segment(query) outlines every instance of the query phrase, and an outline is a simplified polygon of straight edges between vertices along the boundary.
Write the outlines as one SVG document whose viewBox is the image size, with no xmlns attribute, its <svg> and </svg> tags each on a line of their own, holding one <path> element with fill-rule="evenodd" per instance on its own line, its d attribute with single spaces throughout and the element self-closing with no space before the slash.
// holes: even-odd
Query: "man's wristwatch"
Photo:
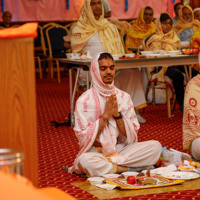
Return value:
<svg viewBox="0 0 200 200">
<path fill-rule="evenodd" d="M 115 117 L 115 116 L 112 117 L 116 120 L 123 118 L 122 117 L 121 112 L 119 112 L 119 116 Z"/>
</svg>

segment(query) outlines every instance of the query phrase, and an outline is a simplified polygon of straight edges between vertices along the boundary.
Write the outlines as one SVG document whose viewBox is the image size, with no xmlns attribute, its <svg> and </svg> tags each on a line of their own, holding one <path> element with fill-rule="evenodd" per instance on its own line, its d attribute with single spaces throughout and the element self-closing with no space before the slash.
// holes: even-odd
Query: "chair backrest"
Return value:
<svg viewBox="0 0 200 200">
<path fill-rule="evenodd" d="M 64 42 L 63 37 L 67 35 L 68 33 L 68 29 L 61 25 L 54 25 L 56 26 L 52 26 L 48 28 L 47 27 L 46 33 L 47 39 L 49 50 L 49 56 L 52 57 L 57 58 L 61 58 L 66 57 L 65 52 L 66 54 L 66 47 L 64 46 Z"/>
<path fill-rule="evenodd" d="M 77 22 L 76 21 L 71 23 L 70 23 L 64 26 L 68 31 L 69 32 L 72 27 L 74 27 Z"/>
<path fill-rule="evenodd" d="M 36 47 L 41 46 L 41 28 L 43 27 L 39 26 L 38 25 L 37 32 L 37 36 L 34 40 L 34 46 Z"/>
<path fill-rule="evenodd" d="M 42 27 L 40 26 L 38 26 L 37 31 L 37 36 L 34 40 L 35 56 L 41 56 L 45 55 L 43 56 L 47 55 L 45 53 L 44 38 L 42 31 Z"/>
<path fill-rule="evenodd" d="M 46 31 L 49 27 L 59 25 L 59 24 L 52 22 L 50 22 L 42 26 L 41 32 L 42 38 L 42 42 L 41 40 L 42 44 L 43 50 L 45 56 L 49 56 L 49 50 L 47 38 L 46 33 Z"/>
<path fill-rule="evenodd" d="M 152 34 L 147 37 L 143 39 L 142 44 L 144 50 L 146 48 L 146 44 L 148 41 L 155 33 Z"/>
</svg>

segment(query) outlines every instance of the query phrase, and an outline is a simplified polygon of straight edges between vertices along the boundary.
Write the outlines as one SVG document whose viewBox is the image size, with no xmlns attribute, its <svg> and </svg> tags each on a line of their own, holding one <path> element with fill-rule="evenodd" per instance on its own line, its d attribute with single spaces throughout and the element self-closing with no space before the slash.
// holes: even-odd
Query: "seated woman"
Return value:
<svg viewBox="0 0 200 200">
<path fill-rule="evenodd" d="M 169 15 L 168 13 L 162 13 L 157 21 L 156 34 L 150 37 L 146 43 L 146 50 L 165 50 L 169 51 L 172 50 L 176 50 L 181 47 L 181 43 L 180 40 L 175 32 L 172 27 L 173 23 L 172 19 Z M 182 111 L 183 109 L 184 89 L 184 77 L 181 71 L 178 67 L 172 67 L 164 66 L 158 68 L 158 73 L 153 77 L 156 77 L 158 81 L 164 82 L 165 80 L 165 75 L 172 79 L 174 88 L 175 90 L 177 101 L 179 105 L 179 110 Z M 148 73 L 152 74 L 156 72 L 155 67 L 151 68 L 148 68 Z"/>
<path fill-rule="evenodd" d="M 200 74 L 196 76 L 188 82 L 185 92 L 184 106 L 183 125 L 183 148 L 186 149 L 190 150 L 192 155 L 196 160 L 200 160 Z"/>
</svg>

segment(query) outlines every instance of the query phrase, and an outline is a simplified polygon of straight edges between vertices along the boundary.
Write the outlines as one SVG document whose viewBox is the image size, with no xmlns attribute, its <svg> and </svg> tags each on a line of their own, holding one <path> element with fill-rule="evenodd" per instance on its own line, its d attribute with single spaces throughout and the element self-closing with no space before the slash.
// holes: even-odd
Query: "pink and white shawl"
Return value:
<svg viewBox="0 0 200 200">
<path fill-rule="evenodd" d="M 200 75 L 197 75 L 188 82 L 185 92 L 184 102 L 184 106 L 183 125 L 183 148 L 189 150 L 191 145 L 191 144 L 195 139 L 200 137 Z"/>
<path fill-rule="evenodd" d="M 75 114 L 75 123 L 74 130 L 79 143 L 81 149 L 76 157 L 77 158 L 83 153 L 87 152 L 93 145 L 94 141 L 95 141 L 99 126 L 99 119 L 102 115 L 104 111 L 106 103 L 106 98 L 115 93 L 117 97 L 118 109 L 122 114 L 126 130 L 127 137 L 125 138 L 119 131 L 116 124 L 115 120 L 112 118 L 110 118 L 107 124 L 104 128 L 99 138 L 99 142 L 101 143 L 104 155 L 108 156 L 115 153 L 116 144 L 120 143 L 129 144 L 137 142 L 137 133 L 139 129 L 139 124 L 136 117 L 133 104 L 130 96 L 126 93 L 116 88 L 113 83 L 109 85 L 103 83 L 99 72 L 99 68 L 98 59 L 101 53 L 98 53 L 93 59 L 91 65 L 91 74 L 93 83 L 93 87 L 82 94 L 79 98 L 76 103 Z M 68 172 L 73 172 L 73 166 Z M 76 159 L 74 163 L 76 166 Z"/>
</svg>

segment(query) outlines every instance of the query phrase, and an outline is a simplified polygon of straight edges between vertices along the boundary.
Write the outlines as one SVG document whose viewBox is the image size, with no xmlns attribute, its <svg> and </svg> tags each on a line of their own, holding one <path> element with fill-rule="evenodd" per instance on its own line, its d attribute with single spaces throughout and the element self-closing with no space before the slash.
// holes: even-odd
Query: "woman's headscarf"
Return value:
<svg viewBox="0 0 200 200">
<path fill-rule="evenodd" d="M 129 29 L 127 33 L 126 40 L 126 49 L 130 47 L 133 48 L 139 48 L 139 47 L 141 44 L 143 39 L 147 37 L 155 32 L 155 23 L 153 21 L 149 24 L 146 24 L 143 18 L 144 14 L 144 11 L 146 7 L 145 7 L 143 8 L 142 8 L 139 14 L 137 19 L 136 20 Z"/>
<path fill-rule="evenodd" d="M 180 40 L 175 32 L 173 28 L 167 33 L 163 33 L 162 26 L 160 20 L 160 18 L 163 13 L 161 13 L 160 16 L 157 21 L 156 26 L 156 34 L 155 34 L 148 40 L 146 44 L 146 48 L 149 50 L 165 50 L 169 51 L 172 50 L 176 50 L 179 48 L 181 48 L 181 44 Z M 170 17 L 170 18 L 172 22 L 172 19 L 168 13 L 165 13 Z"/>
<path fill-rule="evenodd" d="M 186 5 L 182 7 L 179 11 L 179 17 L 178 21 L 174 26 L 174 28 L 177 34 L 181 33 L 182 31 L 186 29 L 193 28 L 194 31 L 196 31 L 196 29 L 200 26 L 200 22 L 196 19 L 194 19 L 194 14 L 192 8 L 188 5 Z M 184 8 L 188 8 L 192 13 L 192 21 L 190 22 L 188 22 L 183 19 L 183 10 Z"/>
<path fill-rule="evenodd" d="M 99 19 L 97 21 L 95 18 L 90 4 L 91 0 L 85 0 L 84 4 L 81 11 L 81 14 L 78 20 L 76 25 L 73 29 L 72 32 L 71 43 L 72 51 L 75 52 L 80 52 L 87 43 L 89 39 L 93 36 L 98 32 L 99 33 L 99 37 L 103 47 L 103 50 L 112 54 L 123 54 L 124 52 L 123 45 L 121 41 L 119 33 L 115 25 L 111 24 L 108 20 L 104 18 L 104 14 L 103 5 L 102 6 L 102 13 Z"/>
</svg>

